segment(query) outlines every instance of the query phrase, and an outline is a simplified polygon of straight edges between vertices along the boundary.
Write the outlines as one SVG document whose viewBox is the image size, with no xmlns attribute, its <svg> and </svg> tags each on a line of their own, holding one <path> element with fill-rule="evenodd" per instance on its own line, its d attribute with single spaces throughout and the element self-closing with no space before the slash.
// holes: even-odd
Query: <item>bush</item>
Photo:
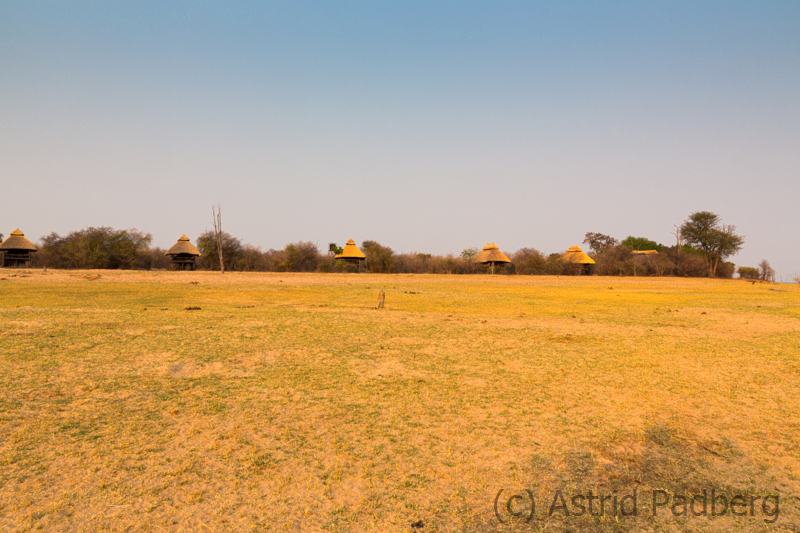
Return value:
<svg viewBox="0 0 800 533">
<path fill-rule="evenodd" d="M 284 249 L 285 256 L 283 264 L 285 271 L 296 272 L 311 272 L 316 271 L 320 260 L 320 254 L 316 244 L 309 241 L 299 241 L 301 242 L 287 244 Z"/>
<path fill-rule="evenodd" d="M 215 235 L 213 231 L 206 230 L 197 238 L 197 247 L 201 254 L 197 264 L 198 268 L 205 268 L 211 270 L 220 270 L 219 254 Z M 226 232 L 222 232 L 222 242 L 223 258 L 226 270 L 235 270 L 239 264 L 243 251 L 243 247 L 241 241 Z"/>
<path fill-rule="evenodd" d="M 143 268 L 150 270 L 167 270 L 172 268 L 172 258 L 165 255 L 167 250 L 159 247 L 154 247 L 146 251 L 143 258 Z"/>
<path fill-rule="evenodd" d="M 511 259 L 516 268 L 516 273 L 523 275 L 544 275 L 553 273 L 552 264 L 543 253 L 533 248 L 521 248 L 511 255 Z"/>
<path fill-rule="evenodd" d="M 753 267 L 740 267 L 736 270 L 740 278 L 744 279 L 748 279 L 755 280 L 760 279 L 760 274 L 758 269 Z"/>
<path fill-rule="evenodd" d="M 242 271 L 263 271 L 267 270 L 267 263 L 265 254 L 261 252 L 260 248 L 248 244 L 244 244 L 241 249 L 241 253 L 236 264 L 236 269 Z"/>
<path fill-rule="evenodd" d="M 431 273 L 431 254 L 419 253 L 405 253 L 395 255 L 395 271 L 398 273 Z"/>
<path fill-rule="evenodd" d="M 367 240 L 362 243 L 362 250 L 366 257 L 366 267 L 368 271 L 376 273 L 391 273 L 395 271 L 394 250 L 375 241 Z"/>
<path fill-rule="evenodd" d="M 40 240 L 40 250 L 35 255 L 37 264 L 54 268 L 107 269 L 121 269 L 150 268 L 152 261 L 149 251 L 149 245 L 153 236 L 134 229 L 128 230 L 118 230 L 108 227 L 90 227 L 83 230 L 71 232 L 64 238 L 54 232 Z"/>
<path fill-rule="evenodd" d="M 635 269 L 635 264 L 631 249 L 625 245 L 619 244 L 618 245 L 608 248 L 601 254 L 597 254 L 595 258 L 596 262 L 595 273 L 599 275 L 604 275 L 629 276 L 634 275 Z"/>
<path fill-rule="evenodd" d="M 722 262 L 717 266 L 716 275 L 717 278 L 731 279 L 735 271 L 735 267 L 734 263 L 730 262 Z"/>
<path fill-rule="evenodd" d="M 695 249 L 685 245 L 681 247 L 674 246 L 664 251 L 666 257 L 672 261 L 674 267 L 671 275 L 682 277 L 703 277 L 707 276 L 707 268 L 704 256 Z"/>
</svg>

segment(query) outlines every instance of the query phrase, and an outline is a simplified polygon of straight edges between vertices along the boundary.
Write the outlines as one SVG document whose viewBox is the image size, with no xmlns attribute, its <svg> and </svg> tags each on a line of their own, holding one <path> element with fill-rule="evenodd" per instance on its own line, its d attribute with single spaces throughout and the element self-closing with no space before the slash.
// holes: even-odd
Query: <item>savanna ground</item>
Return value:
<svg viewBox="0 0 800 533">
<path fill-rule="evenodd" d="M 259 274 L 195 272 L 71 272 L 0 270 L 0 531 L 432 531 L 800 531 L 800 287 L 787 285 L 709 280 L 575 277 Z M 779 495 L 779 516 L 756 499 L 752 516 L 673 516 L 668 506 L 651 516 L 652 489 L 691 495 L 713 488 L 727 497 Z M 637 516 L 566 516 L 560 509 L 548 517 L 548 506 L 559 488 L 567 499 L 577 494 L 626 495 L 638 490 Z M 537 499 L 536 515 L 527 523 L 526 490 Z M 386 290 L 386 310 L 373 310 L 380 289 Z M 510 506 L 520 517 L 509 516 L 505 503 L 513 493 L 522 496 Z"/>
</svg>

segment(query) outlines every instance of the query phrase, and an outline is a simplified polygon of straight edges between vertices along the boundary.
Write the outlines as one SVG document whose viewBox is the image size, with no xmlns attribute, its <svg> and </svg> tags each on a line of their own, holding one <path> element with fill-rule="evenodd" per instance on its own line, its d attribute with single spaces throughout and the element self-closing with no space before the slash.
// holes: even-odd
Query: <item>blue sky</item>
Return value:
<svg viewBox="0 0 800 533">
<path fill-rule="evenodd" d="M 695 210 L 715 211 L 747 237 L 745 247 L 733 262 L 751 266 L 766 257 L 783 277 L 800 272 L 796 253 L 800 181 L 800 3 L 796 2 L 170 2 L 0 2 L 0 233 L 19 227 L 32 239 L 91 226 L 134 227 L 153 234 L 155 245 L 170 246 L 182 232 L 194 238 L 211 224 L 211 204 L 222 203 L 224 230 L 266 250 L 299 240 L 334 242 L 376 240 L 399 251 L 447 253 L 492 241 L 508 253 L 527 246 L 553 253 L 582 242 L 585 232 L 644 236 L 670 245 L 672 228 Z"/>
</svg>

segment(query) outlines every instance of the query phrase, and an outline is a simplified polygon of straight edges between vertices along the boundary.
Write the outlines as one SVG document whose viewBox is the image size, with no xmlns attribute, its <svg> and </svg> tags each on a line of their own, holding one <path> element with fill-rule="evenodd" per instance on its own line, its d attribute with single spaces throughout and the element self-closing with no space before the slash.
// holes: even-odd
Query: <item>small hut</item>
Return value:
<svg viewBox="0 0 800 533">
<path fill-rule="evenodd" d="M 581 275 L 587 275 L 592 274 L 596 262 L 592 258 L 585 254 L 579 246 L 571 246 L 563 255 L 564 260 L 581 266 Z"/>
<path fill-rule="evenodd" d="M 505 254 L 500 251 L 498 246 L 494 243 L 487 243 L 480 252 L 473 257 L 473 261 L 484 265 L 489 264 L 491 274 L 494 274 L 495 265 L 498 263 L 503 264 L 508 264 L 512 262 Z"/>
<path fill-rule="evenodd" d="M 185 234 L 182 234 L 176 243 L 164 254 L 172 257 L 172 262 L 173 270 L 195 270 L 195 261 L 201 254 L 197 248 L 193 245 Z"/>
<path fill-rule="evenodd" d="M 637 256 L 643 256 L 658 255 L 658 251 L 656 250 L 632 250 L 632 255 Z"/>
<path fill-rule="evenodd" d="M 335 255 L 335 259 L 350 263 L 354 263 L 360 267 L 361 262 L 366 259 L 365 255 L 359 250 L 354 241 L 350 238 L 340 254 Z"/>
<path fill-rule="evenodd" d="M 3 254 L 2 267 L 8 268 L 31 267 L 31 253 L 37 251 L 36 246 L 28 240 L 20 230 L 16 229 L 0 245 L 0 250 Z"/>
</svg>

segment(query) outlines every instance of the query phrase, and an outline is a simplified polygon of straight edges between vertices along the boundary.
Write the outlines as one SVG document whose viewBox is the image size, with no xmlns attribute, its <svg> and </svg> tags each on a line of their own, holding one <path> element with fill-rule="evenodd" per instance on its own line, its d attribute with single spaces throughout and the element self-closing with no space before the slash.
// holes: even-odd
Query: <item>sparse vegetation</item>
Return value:
<svg viewBox="0 0 800 533">
<path fill-rule="evenodd" d="M 592 490 L 623 493 L 653 489 L 693 493 L 712 486 L 727 492 L 786 494 L 776 528 L 799 522 L 798 508 L 788 499 L 800 489 L 796 343 L 800 290 L 772 291 L 765 285 L 702 279 L 668 279 L 532 276 L 494 277 L 260 273 L 67 271 L 3 270 L 0 342 L 0 529 L 58 531 L 260 530 L 405 531 L 422 520 L 426 531 L 502 531 L 491 507 L 498 489 L 532 488 L 537 496 Z M 622 521 L 558 516 L 536 523 L 541 531 L 765 531 L 761 518 L 677 518 L 646 513 Z M 379 290 L 385 290 L 385 310 L 374 310 Z"/>
</svg>

